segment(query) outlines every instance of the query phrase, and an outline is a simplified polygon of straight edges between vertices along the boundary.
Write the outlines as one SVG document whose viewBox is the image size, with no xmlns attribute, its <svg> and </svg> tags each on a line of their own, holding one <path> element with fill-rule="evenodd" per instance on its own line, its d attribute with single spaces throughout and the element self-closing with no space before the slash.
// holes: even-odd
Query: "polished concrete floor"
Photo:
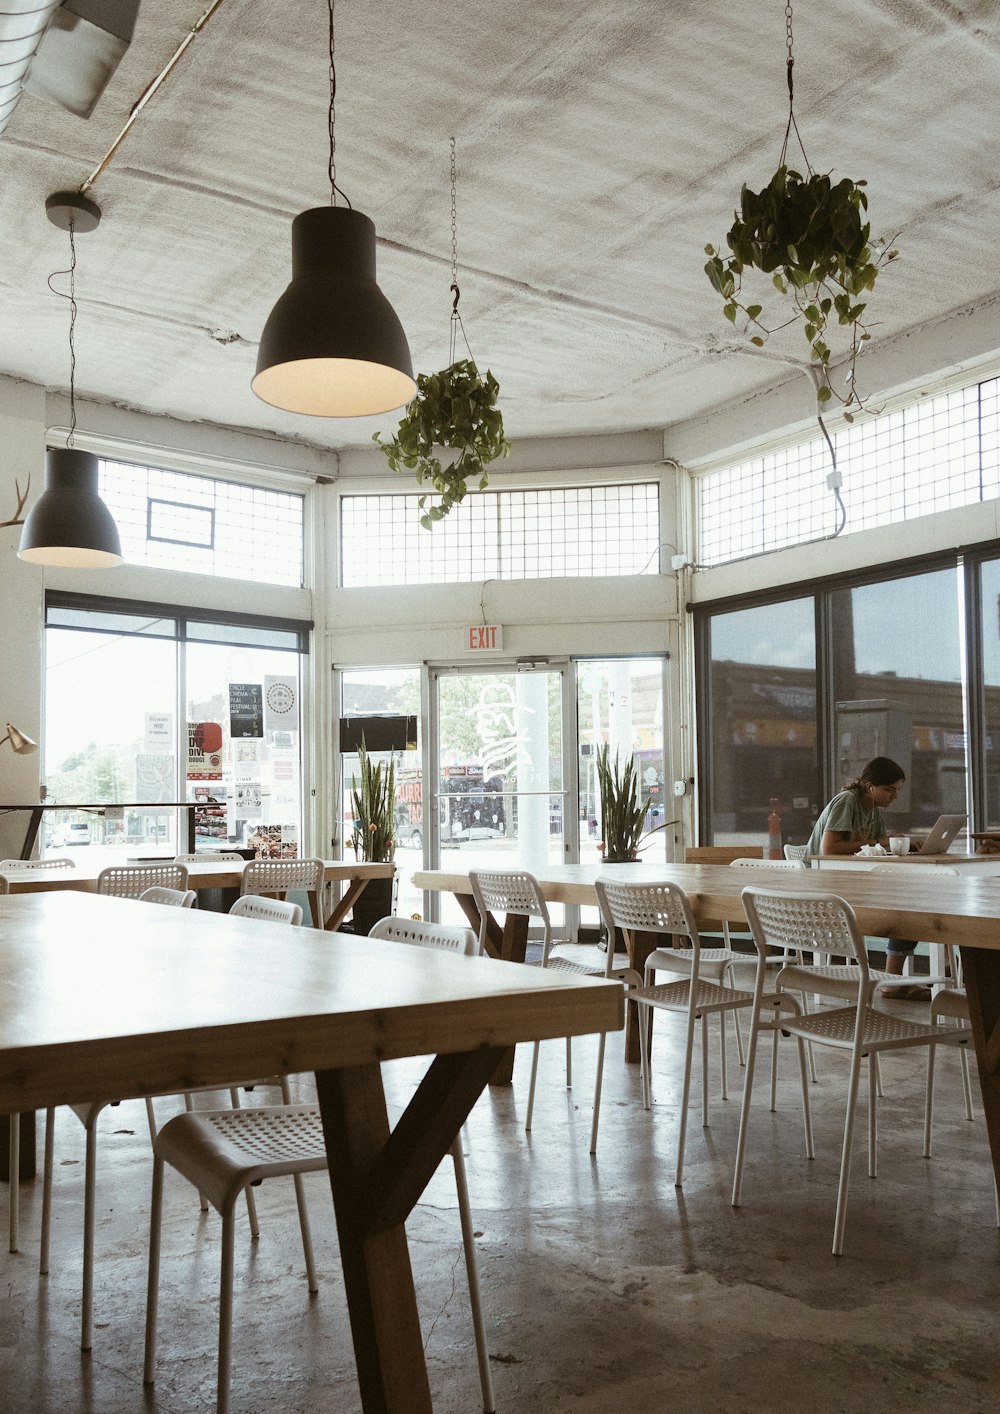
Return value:
<svg viewBox="0 0 1000 1414">
<path fill-rule="evenodd" d="M 565 1090 L 559 1041 L 544 1045 L 534 1131 L 523 1134 L 529 1052 L 519 1053 L 513 1087 L 487 1092 L 466 1126 L 466 1149 L 498 1410 L 506 1414 L 617 1411 L 885 1411 L 992 1410 L 1000 1405 L 1000 1248 L 984 1124 L 964 1120 L 957 1056 L 941 1055 L 934 1159 L 921 1158 L 924 1059 L 914 1054 L 885 1060 L 878 1179 L 866 1175 L 864 1116 L 855 1160 L 844 1257 L 830 1255 L 842 1122 L 845 1060 L 824 1050 L 813 1095 L 817 1158 L 805 1160 L 791 1047 L 787 1048 L 777 1114 L 768 1113 L 765 1076 L 759 1075 L 742 1209 L 729 1204 L 741 1082 L 731 1049 L 732 1098 L 719 1101 L 717 1044 L 713 1041 L 711 1130 L 702 1130 L 697 1077 L 684 1190 L 674 1189 L 679 1027 L 671 1019 L 657 1033 L 655 1109 L 642 1111 L 637 1072 L 622 1063 L 620 1037 L 609 1048 L 599 1153 L 588 1155 L 595 1038 L 575 1043 L 574 1090 Z M 100 1145 L 94 1345 L 88 1358 L 78 1348 L 83 1131 L 71 1112 L 59 1114 L 51 1274 L 37 1276 L 39 1185 L 22 1184 L 21 1252 L 0 1257 L 0 1409 L 5 1414 L 177 1414 L 214 1409 L 218 1219 L 201 1215 L 193 1192 L 174 1174 L 167 1181 L 158 1383 L 146 1392 L 141 1379 L 150 1158 L 143 1108 L 132 1102 L 103 1114 Z M 318 1297 L 306 1293 L 289 1182 L 259 1188 L 260 1242 L 238 1239 L 233 1414 L 357 1412 L 359 1408 L 328 1188 L 319 1175 L 307 1178 L 322 1281 Z M 444 1166 L 408 1225 L 436 1411 L 473 1414 L 480 1406 L 452 1176 Z M 410 1062 L 390 1069 L 389 1096 L 403 1104 L 419 1072 Z M 917 1019 L 921 1007 L 895 1003 Z"/>
</svg>

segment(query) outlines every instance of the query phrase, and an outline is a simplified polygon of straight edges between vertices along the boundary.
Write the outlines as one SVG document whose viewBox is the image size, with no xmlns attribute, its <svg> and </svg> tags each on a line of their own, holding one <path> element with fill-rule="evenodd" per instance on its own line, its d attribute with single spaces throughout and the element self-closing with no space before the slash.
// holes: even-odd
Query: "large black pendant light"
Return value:
<svg viewBox="0 0 1000 1414">
<path fill-rule="evenodd" d="M 76 192 L 59 192 L 48 198 L 45 209 L 54 225 L 69 231 L 71 252 L 70 279 L 70 430 L 67 447 L 47 450 L 44 492 L 26 517 L 17 554 L 21 559 L 41 565 L 74 568 L 106 568 L 123 563 L 119 536 L 113 517 L 98 493 L 98 460 L 94 455 L 73 447 L 76 420 L 75 399 L 75 348 L 74 333 L 77 308 L 75 298 L 75 234 L 95 230 L 101 215 L 98 205 Z"/>
<path fill-rule="evenodd" d="M 334 0 L 328 0 L 329 21 L 330 97 L 328 110 L 330 205 L 301 212 L 292 224 L 292 280 L 271 312 L 262 333 L 252 390 L 265 402 L 294 413 L 332 417 L 372 416 L 396 409 L 410 401 L 416 390 L 407 340 L 397 315 L 376 282 L 375 227 L 370 219 L 349 206 L 338 208 L 334 135 L 336 80 L 334 61 Z"/>
</svg>

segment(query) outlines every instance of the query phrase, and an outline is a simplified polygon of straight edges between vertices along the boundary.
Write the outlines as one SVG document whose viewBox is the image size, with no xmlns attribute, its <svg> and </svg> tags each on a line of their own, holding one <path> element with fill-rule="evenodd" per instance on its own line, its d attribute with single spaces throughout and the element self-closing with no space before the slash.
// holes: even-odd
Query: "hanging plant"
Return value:
<svg viewBox="0 0 1000 1414">
<path fill-rule="evenodd" d="M 419 485 L 430 484 L 431 490 L 419 496 L 420 524 L 428 530 L 464 500 L 472 482 L 482 491 L 488 484 L 487 464 L 510 453 L 510 444 L 504 435 L 503 418 L 497 403 L 499 385 L 489 369 L 483 382 L 470 349 L 459 310 L 460 291 L 457 281 L 457 236 L 455 139 L 451 137 L 451 219 L 452 253 L 450 290 L 453 296 L 450 330 L 449 366 L 440 372 L 417 376 L 417 390 L 393 438 L 383 442 L 379 432 L 372 435 L 395 472 L 414 471 Z M 469 355 L 468 359 L 456 359 L 459 330 Z M 445 466 L 440 451 L 450 449 L 459 454 Z"/>
<path fill-rule="evenodd" d="M 848 422 L 863 404 L 856 382 L 856 362 L 863 346 L 871 338 L 866 319 L 868 300 L 880 269 L 897 258 L 899 251 L 871 238 L 865 182 L 845 178 L 833 184 L 829 174 L 812 171 L 793 113 L 791 5 L 786 6 L 787 79 L 790 109 L 779 166 L 762 191 L 742 186 L 740 209 L 726 238 L 730 256 L 707 244 L 705 272 L 724 302 L 723 314 L 735 326 L 742 313 L 750 343 L 761 349 L 771 334 L 796 322 L 801 323 L 809 349 L 809 366 L 820 412 L 834 399 L 844 406 Z M 832 378 L 830 336 L 839 325 L 848 330 L 845 380 L 838 386 Z M 754 270 L 769 277 L 781 300 L 768 293 L 754 303 L 743 293 L 744 276 Z M 786 165 L 789 137 L 793 128 L 805 163 L 805 176 Z"/>
<path fill-rule="evenodd" d="M 441 372 L 417 377 L 417 394 L 410 403 L 393 439 L 383 443 L 378 433 L 373 434 L 393 471 L 414 470 L 418 484 L 430 484 L 432 492 L 419 496 L 420 524 L 429 529 L 465 498 L 471 481 L 481 490 L 488 485 L 487 463 L 510 454 L 510 443 L 505 439 L 502 416 L 497 404 L 499 384 L 488 369 L 484 383 L 472 358 L 457 361 Z M 460 454 L 446 466 L 438 453 L 443 447 L 457 450 Z M 441 498 L 432 501 L 432 493 Z"/>
</svg>

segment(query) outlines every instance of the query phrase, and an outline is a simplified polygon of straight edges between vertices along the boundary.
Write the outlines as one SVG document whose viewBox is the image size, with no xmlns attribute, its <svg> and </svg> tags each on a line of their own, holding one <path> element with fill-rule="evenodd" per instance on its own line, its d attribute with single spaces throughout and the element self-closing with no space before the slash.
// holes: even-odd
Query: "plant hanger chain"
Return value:
<svg viewBox="0 0 1000 1414">
<path fill-rule="evenodd" d="M 75 222 L 70 214 L 68 228 L 69 232 L 71 260 L 70 267 L 66 270 L 52 272 L 47 279 L 48 288 L 59 297 L 69 300 L 70 306 L 69 340 L 70 360 L 70 424 L 67 440 L 67 448 L 74 448 L 76 422 L 75 383 L 76 356 L 75 351 L 75 327 L 78 306 L 75 297 L 75 275 L 77 262 L 75 244 Z M 62 275 L 69 275 L 70 285 L 68 295 L 54 286 L 51 281 Z"/>
<path fill-rule="evenodd" d="M 457 184 L 456 143 L 455 136 L 450 136 L 450 145 L 451 282 L 449 292 L 453 295 L 450 323 L 449 350 L 449 366 L 456 362 L 458 330 L 461 330 L 462 337 L 471 360 L 475 361 L 467 337 L 459 310 L 460 290 L 457 280 L 458 269 L 457 246 Z"/>
<path fill-rule="evenodd" d="M 813 172 L 794 115 L 794 88 L 793 71 L 794 67 L 793 44 L 793 10 L 790 0 L 786 0 L 785 8 L 786 36 L 786 72 L 789 101 L 789 112 L 778 166 L 785 166 L 789 139 L 793 128 L 805 163 L 807 173 L 811 176 Z"/>
<path fill-rule="evenodd" d="M 329 144 L 328 173 L 330 184 L 330 205 L 335 207 L 338 193 L 342 197 L 351 209 L 351 201 L 336 183 L 336 150 L 335 127 L 336 76 L 335 63 L 335 0 L 328 0 L 329 101 L 328 108 L 328 138 Z"/>
</svg>

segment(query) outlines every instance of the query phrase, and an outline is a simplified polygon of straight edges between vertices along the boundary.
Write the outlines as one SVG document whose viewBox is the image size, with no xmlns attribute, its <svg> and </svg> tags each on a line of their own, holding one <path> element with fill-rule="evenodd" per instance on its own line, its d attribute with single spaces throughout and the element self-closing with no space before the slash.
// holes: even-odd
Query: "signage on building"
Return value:
<svg viewBox="0 0 1000 1414">
<path fill-rule="evenodd" d="M 463 648 L 465 652 L 474 653 L 495 652 L 502 651 L 503 645 L 503 630 L 501 625 L 475 624 L 467 627 L 464 633 Z"/>
</svg>

